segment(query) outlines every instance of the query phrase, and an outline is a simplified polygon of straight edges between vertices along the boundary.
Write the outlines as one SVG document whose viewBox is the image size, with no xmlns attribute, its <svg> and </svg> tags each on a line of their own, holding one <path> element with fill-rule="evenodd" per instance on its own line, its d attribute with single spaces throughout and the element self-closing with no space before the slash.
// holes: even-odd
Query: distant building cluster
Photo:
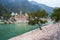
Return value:
<svg viewBox="0 0 60 40">
<path fill-rule="evenodd" d="M 28 14 L 26 13 L 23 14 L 23 12 L 21 10 L 20 13 L 12 13 L 12 17 L 13 15 L 14 17 L 16 20 L 16 21 L 21 22 L 26 22 L 28 18 Z"/>
<path fill-rule="evenodd" d="M 27 22 L 28 16 L 28 14 L 26 13 L 23 14 L 21 10 L 20 13 L 16 13 L 12 12 L 11 15 L 12 16 L 8 19 L 4 19 L 3 15 L 2 17 L 1 15 L 0 22 L 1 23 L 13 23 L 16 19 L 16 22 Z"/>
</svg>

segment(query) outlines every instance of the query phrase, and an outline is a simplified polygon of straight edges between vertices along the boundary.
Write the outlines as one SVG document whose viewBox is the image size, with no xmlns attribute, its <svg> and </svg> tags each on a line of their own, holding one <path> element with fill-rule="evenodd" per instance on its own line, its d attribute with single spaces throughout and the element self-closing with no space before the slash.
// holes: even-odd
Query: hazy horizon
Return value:
<svg viewBox="0 0 60 40">
<path fill-rule="evenodd" d="M 29 0 L 27 1 L 32 1 L 37 2 L 37 3 L 46 5 L 52 7 L 60 7 L 60 1 L 58 0 Z M 18 1 L 20 0 L 6 0 L 12 3 L 16 1 Z M 21 0 L 21 1 L 25 1 L 26 0 Z"/>
<path fill-rule="evenodd" d="M 30 1 L 34 1 L 40 4 L 44 4 L 51 7 L 60 7 L 60 1 L 58 0 L 28 0 Z"/>
</svg>

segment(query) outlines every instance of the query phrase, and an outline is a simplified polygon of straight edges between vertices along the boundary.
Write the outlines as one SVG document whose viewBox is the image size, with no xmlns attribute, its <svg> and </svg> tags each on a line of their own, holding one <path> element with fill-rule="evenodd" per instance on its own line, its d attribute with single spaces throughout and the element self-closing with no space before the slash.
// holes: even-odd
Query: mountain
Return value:
<svg viewBox="0 0 60 40">
<path fill-rule="evenodd" d="M 3 6 L 11 10 L 12 11 L 17 12 L 24 11 L 25 12 L 36 11 L 40 9 L 39 6 L 34 5 L 29 2 L 30 1 L 24 0 L 16 0 L 13 2 L 10 1 L 12 0 L 2 0 L 0 1 L 3 5 Z"/>
<path fill-rule="evenodd" d="M 52 12 L 54 8 L 52 7 L 50 7 L 46 5 L 37 3 L 38 2 L 31 1 L 29 2 L 37 6 L 38 6 L 42 9 L 46 10 L 48 12 L 46 13 L 51 13 Z"/>
<path fill-rule="evenodd" d="M 0 3 L 6 8 L 13 12 L 21 12 L 19 11 L 27 12 L 36 11 L 42 9 L 46 10 L 48 13 L 51 13 L 53 9 L 52 7 L 47 6 L 43 4 L 39 4 L 33 1 L 29 2 L 31 1 L 25 0 L 0 0 Z"/>
</svg>

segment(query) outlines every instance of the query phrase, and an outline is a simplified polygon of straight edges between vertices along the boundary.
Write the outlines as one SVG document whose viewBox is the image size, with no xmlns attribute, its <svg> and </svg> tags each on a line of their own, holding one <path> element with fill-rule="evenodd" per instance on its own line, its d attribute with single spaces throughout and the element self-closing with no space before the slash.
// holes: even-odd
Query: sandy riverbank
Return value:
<svg viewBox="0 0 60 40">
<path fill-rule="evenodd" d="M 60 40 L 60 33 L 59 35 L 60 31 L 60 23 L 55 23 L 57 24 L 50 24 L 41 28 L 44 30 L 40 30 L 39 28 L 29 32 L 23 34 L 12 38 L 8 40 Z"/>
</svg>

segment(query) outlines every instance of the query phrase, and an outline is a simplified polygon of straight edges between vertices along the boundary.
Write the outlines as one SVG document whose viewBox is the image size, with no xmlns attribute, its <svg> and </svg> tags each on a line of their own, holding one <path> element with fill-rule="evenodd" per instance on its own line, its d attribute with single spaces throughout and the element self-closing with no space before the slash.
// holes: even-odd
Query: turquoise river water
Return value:
<svg viewBox="0 0 60 40">
<path fill-rule="evenodd" d="M 27 24 L 29 23 L 15 23 L 11 24 L 6 24 L 0 25 L 0 40 L 7 40 L 13 37 L 20 35 L 24 33 L 35 29 L 39 27 L 38 25 L 33 25 L 35 26 L 29 25 Z M 44 25 L 50 24 L 51 23 L 48 23 Z"/>
<path fill-rule="evenodd" d="M 38 28 L 38 26 L 37 25 L 33 26 L 29 25 L 26 23 L 21 23 L 17 24 L 19 23 L 15 23 L 13 24 L 6 24 L 0 25 L 0 40 L 7 40 L 15 36 L 16 36 L 20 35 L 24 33 L 32 30 Z"/>
</svg>

